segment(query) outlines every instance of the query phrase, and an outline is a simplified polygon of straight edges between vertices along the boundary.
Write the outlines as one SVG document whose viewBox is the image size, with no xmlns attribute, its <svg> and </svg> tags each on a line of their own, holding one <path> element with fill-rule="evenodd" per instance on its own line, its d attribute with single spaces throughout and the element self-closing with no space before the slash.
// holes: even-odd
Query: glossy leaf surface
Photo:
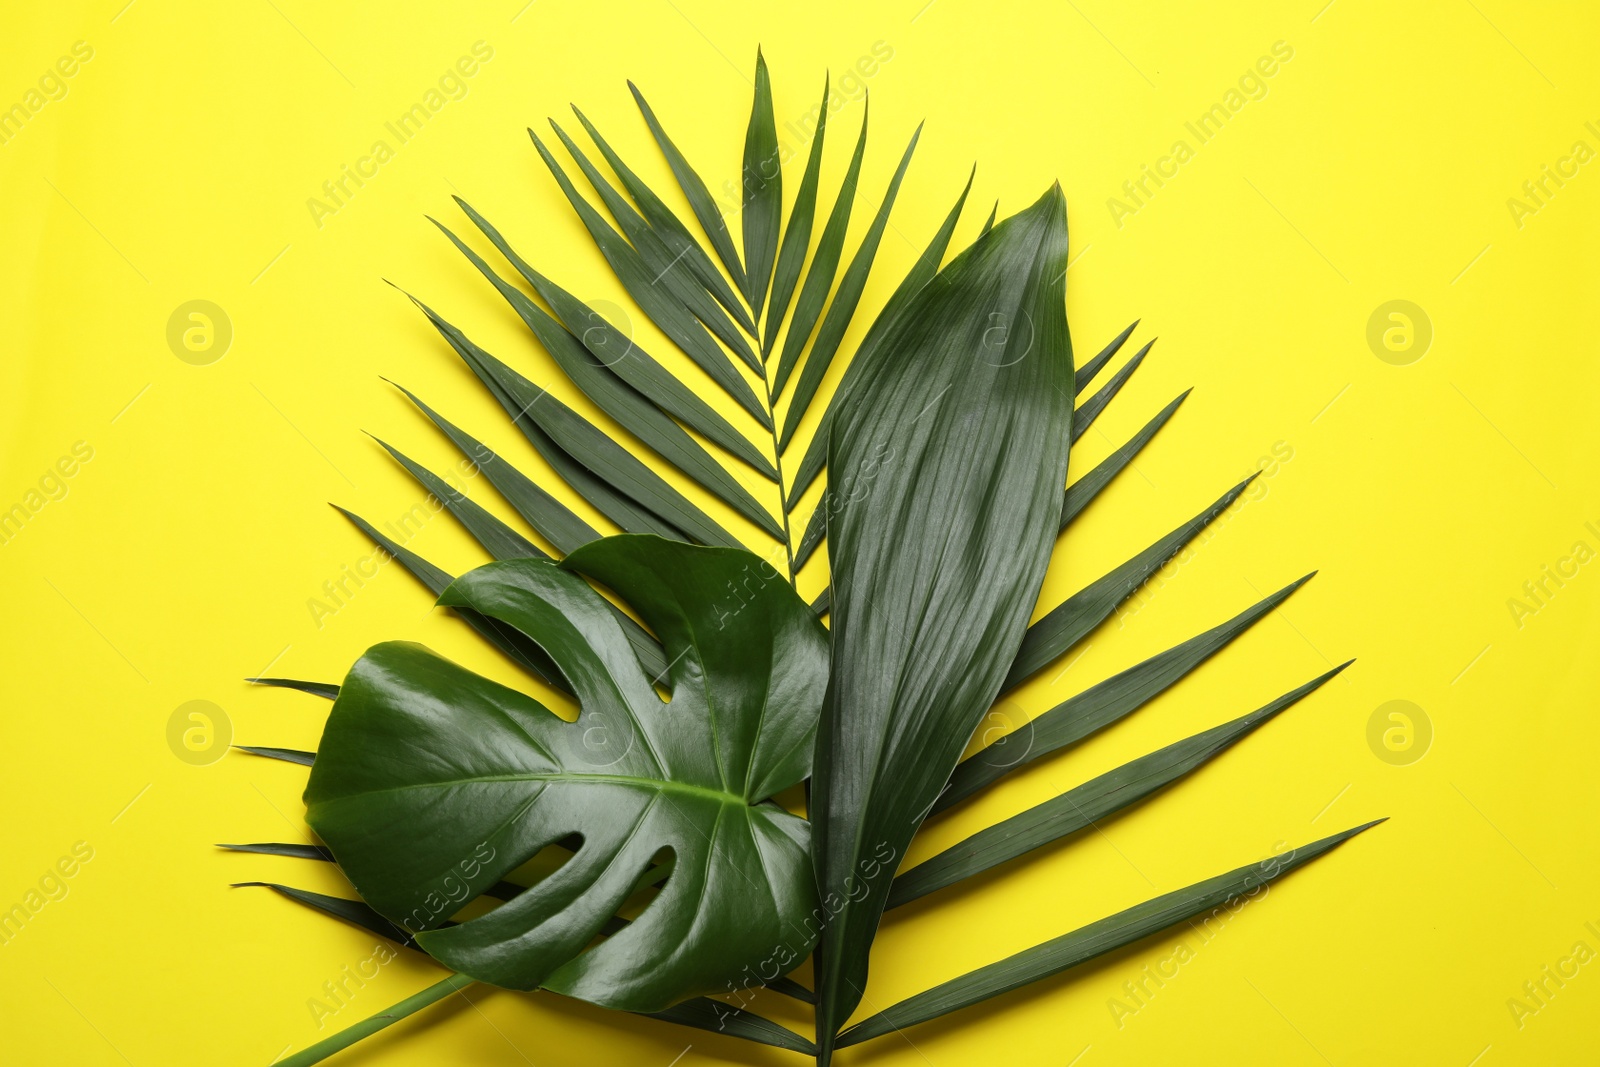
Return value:
<svg viewBox="0 0 1600 1067">
<path fill-rule="evenodd" d="M 878 343 L 857 353 L 831 417 L 828 469 L 835 482 L 870 463 L 876 467 L 872 490 L 830 509 L 827 533 L 832 573 L 832 667 L 812 790 L 820 887 L 834 919 L 824 930 L 817 964 L 818 1044 L 825 1051 L 865 987 L 868 951 L 890 886 L 885 870 L 869 878 L 863 864 L 901 854 L 942 788 L 979 719 L 995 697 L 1023 636 L 1058 529 L 1072 412 L 1073 370 L 1063 302 L 1067 238 L 1064 198 L 1055 187 L 1027 210 L 1001 223 L 914 293 Z"/>
<path fill-rule="evenodd" d="M 511 626 L 539 644 L 570 681 L 582 708 L 575 724 L 564 721 L 528 696 L 482 678 L 413 643 L 379 644 L 353 667 L 334 704 L 306 792 L 308 819 L 368 904 L 391 921 L 406 926 L 431 955 L 474 978 L 510 988 L 545 988 L 614 1008 L 655 1012 L 692 995 L 723 991 L 748 967 L 793 966 L 806 956 L 814 894 L 807 823 L 765 799 L 806 777 L 826 670 L 826 635 L 791 588 L 749 552 L 691 547 L 649 536 L 619 536 L 578 549 L 562 564 L 526 558 L 487 565 L 456 579 L 440 600 Z M 545 846 L 575 833 L 583 844 L 559 870 L 493 911 L 450 927 L 445 920 Z M 661 701 L 607 603 L 574 570 L 618 591 L 665 645 L 673 698 Z M 633 923 L 600 946 L 584 951 L 664 850 L 674 857 L 673 875 Z"/>
</svg>

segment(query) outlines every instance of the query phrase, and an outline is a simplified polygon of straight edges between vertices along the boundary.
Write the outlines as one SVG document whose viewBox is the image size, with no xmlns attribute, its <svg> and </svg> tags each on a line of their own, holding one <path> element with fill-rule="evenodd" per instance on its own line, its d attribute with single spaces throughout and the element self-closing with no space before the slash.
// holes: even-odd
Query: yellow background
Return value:
<svg viewBox="0 0 1600 1067">
<path fill-rule="evenodd" d="M 901 3 L 459 3 L 438 14 L 374 4 L 105 2 L 17 6 L 0 44 L 0 106 L 17 101 L 80 39 L 94 54 L 0 151 L 5 364 L 0 379 L 0 506 L 10 508 L 79 440 L 94 454 L 0 551 L 5 647 L 0 906 L 10 907 L 79 840 L 95 855 L 0 953 L 1 1061 L 20 1064 L 265 1064 L 438 979 L 424 959 L 394 961 L 319 1033 L 306 1001 L 372 952 L 372 939 L 235 881 L 264 878 L 338 893 L 333 872 L 301 861 L 220 853 L 217 841 L 302 840 L 301 769 L 236 753 L 203 768 L 176 759 L 165 733 L 174 708 L 200 698 L 224 708 L 237 743 L 314 748 L 325 707 L 315 699 L 241 684 L 258 670 L 334 681 L 369 643 L 415 637 L 502 678 L 516 675 L 392 566 L 318 627 L 306 602 L 371 548 L 324 500 L 390 520 L 425 498 L 363 429 L 443 470 L 454 452 L 380 375 L 396 379 L 555 487 L 492 401 L 385 278 L 417 293 L 561 397 L 576 398 L 490 287 L 427 224 L 458 190 L 502 227 L 522 253 L 581 297 L 632 311 L 522 133 L 575 100 L 659 190 L 669 182 L 623 84 L 634 78 L 713 187 L 736 176 L 757 43 L 772 65 L 779 125 L 812 107 L 825 68 L 837 76 L 883 41 L 894 54 L 871 75 L 872 131 L 852 250 L 911 129 L 929 120 L 862 306 L 875 311 L 978 163 L 961 248 L 996 198 L 1013 212 L 1059 178 L 1073 230 L 1068 312 L 1081 359 L 1138 316 L 1155 352 L 1073 457 L 1080 473 L 1185 386 L 1196 390 L 1183 411 L 1066 539 L 1045 591 L 1046 608 L 1197 510 L 1282 444 L 1293 456 L 1144 602 L 1020 692 L 1010 713 L 1035 713 L 1316 567 L 1319 578 L 1214 662 L 1118 729 L 1027 771 L 927 833 L 913 859 L 1149 749 L 1250 709 L 1351 655 L 1346 675 L 1156 801 L 980 884 L 895 914 L 880 935 L 867 1005 L 876 1007 L 1140 900 L 1379 815 L 1392 821 L 1282 883 L 1231 921 L 1120 1027 L 1109 1003 L 1177 944 L 1164 936 L 1051 983 L 842 1055 L 847 1064 L 1421 1063 L 1459 1066 L 1593 1062 L 1600 965 L 1588 964 L 1520 1027 L 1506 1003 L 1600 928 L 1594 650 L 1600 582 L 1590 563 L 1519 625 L 1507 602 L 1600 527 L 1592 324 L 1600 165 L 1591 162 L 1519 227 L 1506 202 L 1600 125 L 1594 13 L 1584 5 L 1479 0 L 1212 5 Z M 799 1062 L 741 1042 L 556 1001 L 477 988 L 337 1062 L 523 1064 Z M 316 226 L 306 205 L 480 39 L 494 56 L 338 213 Z M 1142 207 L 1116 224 L 1106 202 L 1160 157 L 1279 40 L 1294 57 Z M 235 336 L 221 361 L 193 367 L 167 348 L 168 315 L 193 298 L 225 308 Z M 1419 362 L 1383 363 L 1365 341 L 1369 315 L 1395 298 L 1424 308 L 1435 337 Z M 1368 748 L 1368 718 L 1397 698 L 1423 708 L 1435 736 L 1421 761 L 1394 767 Z M 448 516 L 428 521 L 411 547 L 454 571 L 483 560 Z M 822 188 L 829 203 L 863 110 L 854 100 L 834 115 Z M 659 357 L 668 347 L 632 312 L 637 337 Z M 804 1020 L 768 995 L 760 1008 L 801 1028 Z M 485 485 L 471 495 L 510 515 Z"/>
</svg>

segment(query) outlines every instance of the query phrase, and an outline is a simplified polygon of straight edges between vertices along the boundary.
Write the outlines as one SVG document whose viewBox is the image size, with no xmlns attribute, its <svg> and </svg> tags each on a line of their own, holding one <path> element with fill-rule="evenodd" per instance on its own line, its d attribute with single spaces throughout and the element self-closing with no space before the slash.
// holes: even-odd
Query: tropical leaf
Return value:
<svg viewBox="0 0 1600 1067">
<path fill-rule="evenodd" d="M 1075 413 L 1072 432 L 1074 444 L 1082 436 L 1119 392 L 1143 362 L 1156 340 L 1152 339 L 1143 346 L 1113 377 L 1109 382 L 1080 406 Z"/>
<path fill-rule="evenodd" d="M 937 274 L 970 190 L 975 171 L 974 167 L 960 196 L 910 271 L 897 287 L 869 329 L 857 353 L 868 351 L 879 342 L 904 309 L 909 300 Z M 792 511 L 801 496 L 825 467 L 829 416 L 832 404 L 831 400 L 802 459 L 786 499 L 785 509 Z"/>
<path fill-rule="evenodd" d="M 886 907 L 896 907 L 967 879 L 1075 833 L 1135 803 L 1197 769 L 1294 704 L 1325 684 L 1350 664 L 1345 663 L 1248 714 L 1150 753 L 974 834 L 896 877 Z"/>
<path fill-rule="evenodd" d="M 817 112 L 817 123 L 803 176 L 784 229 L 782 243 L 778 254 L 765 327 L 762 333 L 762 359 L 769 354 L 784 319 L 807 256 L 814 220 L 830 91 L 829 79 L 825 76 L 822 101 Z"/>
<path fill-rule="evenodd" d="M 1181 680 L 1259 621 L 1313 577 L 1308 575 L 1274 593 L 1225 622 L 1093 686 L 1059 704 L 1003 736 L 958 765 L 931 812 L 935 815 L 1031 762 L 1076 743 L 1126 717 Z"/>
<path fill-rule="evenodd" d="M 742 174 L 741 214 L 744 240 L 745 292 L 753 317 L 759 319 L 766 297 L 777 253 L 782 210 L 781 166 L 768 69 L 758 48 L 756 64 L 754 99 L 746 136 Z"/>
<path fill-rule="evenodd" d="M 475 978 L 511 988 L 545 988 L 625 1011 L 659 1011 L 688 996 L 724 990 L 747 966 L 766 965 L 781 947 L 797 965 L 811 946 L 801 924 L 814 907 L 807 824 L 764 799 L 806 776 L 825 666 L 826 637 L 790 588 L 747 552 L 705 549 L 638 536 L 603 539 L 574 553 L 561 565 L 530 558 L 490 564 L 457 579 L 440 599 L 510 625 L 539 642 L 571 682 L 582 707 L 576 724 L 565 723 L 530 698 L 456 666 L 417 645 L 390 643 L 374 647 L 354 666 L 333 706 L 306 792 L 308 820 L 367 903 L 391 921 L 408 926 L 429 955 Z M 451 913 L 545 846 L 576 831 L 584 844 L 559 871 L 490 913 L 449 928 L 438 925 Z M 585 573 L 623 595 L 664 643 L 673 685 L 671 705 L 661 703 L 606 603 L 574 571 Z M 662 849 L 677 860 L 665 888 L 626 931 L 584 952 Z M 721 604 L 705 594 L 735 582 L 750 598 Z"/>
<path fill-rule="evenodd" d="M 626 537 L 609 538 L 481 441 L 406 393 L 528 525 L 521 530 L 385 441 L 378 442 L 498 562 L 455 578 L 348 512 L 344 513 L 486 639 L 537 678 L 580 699 L 577 724 L 413 645 L 378 645 L 340 685 L 275 678 L 254 680 L 335 700 L 320 752 L 240 745 L 243 752 L 311 767 L 310 818 L 328 845 L 267 843 L 223 846 L 278 857 L 341 861 L 364 897 L 356 902 L 263 882 L 296 902 L 432 953 L 462 971 L 514 988 L 541 986 L 677 1023 L 815 1056 L 1000 995 L 1257 887 L 1366 827 L 1149 902 L 938 987 L 840 1032 L 860 998 L 880 913 L 1057 841 L 1191 773 L 1332 676 L 1332 671 L 1248 715 L 1155 751 L 987 829 L 891 881 L 892 871 L 923 819 L 1135 712 L 1237 638 L 1305 582 L 1302 578 L 1223 623 L 1073 696 L 957 765 L 984 709 L 1082 640 L 1235 501 L 1249 481 L 1027 626 L 1053 542 L 1141 453 L 1189 395 L 1183 392 L 1094 468 L 1067 484 L 1067 454 L 1144 364 L 1149 341 L 1087 395 L 1132 337 L 1137 320 L 1075 370 L 1063 312 L 1067 233 L 1060 189 L 997 226 L 997 203 L 970 249 L 940 270 L 973 180 L 866 332 L 833 398 L 823 396 L 921 132 L 916 130 L 847 265 L 845 245 L 865 156 L 867 116 L 819 234 L 815 231 L 830 93 L 826 79 L 805 167 L 786 217 L 771 75 L 758 51 L 739 180 L 740 238 L 637 88 L 628 86 L 709 247 L 573 107 L 611 177 L 552 119 L 550 126 L 599 201 L 593 204 L 532 129 L 533 145 L 625 292 L 695 369 L 685 379 L 527 261 L 467 202 L 456 202 L 517 275 L 505 277 L 447 227 L 438 227 L 513 309 L 553 364 L 606 418 L 593 423 L 415 301 L 557 476 Z M 817 1041 L 702 994 L 731 988 L 741 967 L 798 964 L 822 927 L 816 994 L 781 974 L 765 985 L 817 1006 Z M 742 542 L 684 494 L 689 481 L 784 547 L 786 576 L 740 550 Z M 460 989 L 462 973 L 284 1062 L 301 1067 Z M 808 607 L 784 586 L 827 543 L 834 582 Z M 547 844 L 572 853 L 555 872 L 529 889 L 501 877 Z M 807 776 L 814 828 L 775 805 L 770 794 Z M 731 457 L 774 485 L 771 509 L 723 466 Z M 705 399 L 712 384 L 756 421 L 756 440 Z M 826 470 L 829 484 L 795 541 L 797 503 Z M 662 884 L 633 924 L 616 913 L 632 892 Z M 827 615 L 836 596 L 832 665 L 820 727 Z M 784 463 L 801 425 L 815 426 L 799 463 Z M 450 918 L 478 895 L 495 905 L 464 923 Z M 645 625 L 592 588 L 585 576 L 629 604 Z"/>
<path fill-rule="evenodd" d="M 496 285 L 569 379 L 603 411 L 676 468 L 777 540 L 783 531 L 748 491 L 675 421 L 662 408 L 627 383 L 567 329 L 495 273 L 487 264 L 445 227 L 436 223 L 451 241 Z"/>
<path fill-rule="evenodd" d="M 582 112 L 574 105 L 572 110 L 646 219 L 656 237 L 665 244 L 676 262 L 683 262 L 748 334 L 756 335 L 756 327 L 748 312 L 723 276 L 677 216 L 621 158 Z"/>
<path fill-rule="evenodd" d="M 882 463 L 872 491 L 831 508 L 827 525 L 833 589 L 832 665 L 811 793 L 819 884 L 834 918 L 824 929 L 817 959 L 818 1045 L 822 1058 L 865 987 L 867 955 L 889 887 L 888 878 L 862 879 L 862 864 L 883 847 L 900 856 L 999 688 L 1025 628 L 1057 533 L 1072 411 L 1073 371 L 1064 310 L 1065 202 L 1056 186 L 1029 209 L 1001 223 L 914 294 L 880 341 L 853 360 L 831 419 L 828 467 L 835 479 L 867 462 Z M 968 546 L 1005 544 L 1005 551 L 977 552 Z"/>
<path fill-rule="evenodd" d="M 1168 562 L 1213 521 L 1227 510 L 1257 475 L 1252 474 L 1226 493 L 1209 507 L 1109 573 L 1096 580 L 1030 625 L 1004 683 L 1003 691 L 1014 688 L 1072 647 L 1102 622 L 1160 568 Z"/>
<path fill-rule="evenodd" d="M 606 223 L 576 190 L 542 140 L 530 128 L 529 135 L 544 162 L 575 209 L 617 277 L 634 300 L 671 339 L 753 415 L 760 419 L 765 411 L 738 371 L 695 314 L 682 303 L 683 289 L 659 284 L 670 264 L 649 260 Z M 731 345 L 749 363 L 757 362 L 747 346 Z"/>
<path fill-rule="evenodd" d="M 788 406 L 778 444 L 779 453 L 787 451 L 792 438 L 809 407 L 835 355 L 864 289 L 871 266 L 894 203 L 921 132 L 920 125 L 907 146 L 869 228 L 840 283 L 807 356 Z"/>
<path fill-rule="evenodd" d="M 577 337 L 599 363 L 673 417 L 728 451 L 770 480 L 777 479 L 772 465 L 748 440 L 690 388 L 664 368 L 631 338 L 568 292 L 537 271 L 512 249 L 500 232 L 459 196 L 455 203 L 547 304 L 566 328 Z M 479 269 L 505 293 L 497 277 L 481 265 Z M 476 266 L 481 262 L 469 253 Z"/>
<path fill-rule="evenodd" d="M 1121 471 L 1125 469 L 1175 413 L 1189 395 L 1191 390 L 1185 390 L 1148 422 L 1131 438 L 1089 472 L 1067 487 L 1064 495 L 1060 529 L 1065 530 L 1092 501 Z"/>
<path fill-rule="evenodd" d="M 780 397 L 823 310 L 841 258 L 865 150 L 870 109 L 864 106 L 861 126 L 851 159 L 805 276 L 774 375 L 771 392 L 774 400 Z"/>
<path fill-rule="evenodd" d="M 744 269 L 728 232 L 725 221 L 712 198 L 706 186 L 668 136 L 637 86 L 630 80 L 628 86 L 647 124 L 702 228 L 738 289 L 746 289 Z"/>
<path fill-rule="evenodd" d="M 977 1004 L 1059 973 L 1092 958 L 1137 941 L 1256 891 L 1385 820 L 1379 819 L 1161 896 L 935 987 L 860 1021 L 838 1037 L 838 1048 L 853 1045 Z"/>
<path fill-rule="evenodd" d="M 1080 395 L 1123 346 L 1139 324 L 1140 320 L 1135 320 L 1092 358 L 1077 369 L 1075 377 L 1075 389 Z"/>
</svg>

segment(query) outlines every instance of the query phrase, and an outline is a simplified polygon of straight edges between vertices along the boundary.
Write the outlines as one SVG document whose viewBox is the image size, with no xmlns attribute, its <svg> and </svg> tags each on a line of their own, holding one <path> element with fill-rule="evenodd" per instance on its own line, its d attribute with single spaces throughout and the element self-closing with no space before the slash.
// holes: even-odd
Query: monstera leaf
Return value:
<svg viewBox="0 0 1600 1067">
<path fill-rule="evenodd" d="M 530 696 L 483 678 L 414 643 L 376 645 L 353 666 L 333 707 L 306 791 L 308 819 L 364 899 L 440 961 L 474 978 L 518 990 L 541 987 L 621 1010 L 657 1011 L 691 995 L 726 991 L 741 972 L 785 973 L 810 953 L 815 892 L 807 823 L 767 799 L 808 775 L 828 666 L 827 634 L 792 588 L 757 557 L 743 550 L 700 548 L 643 534 L 594 541 L 562 562 L 520 558 L 485 565 L 457 579 L 440 598 L 525 633 L 550 656 L 581 703 L 577 722 L 566 722 Z M 553 873 L 488 913 L 451 925 L 451 916 L 545 847 L 571 835 L 583 839 L 570 859 Z M 618 592 L 660 640 L 668 657 L 667 679 L 647 677 L 614 610 L 575 570 Z M 663 851 L 671 855 L 671 875 L 641 915 L 586 952 Z"/>
</svg>

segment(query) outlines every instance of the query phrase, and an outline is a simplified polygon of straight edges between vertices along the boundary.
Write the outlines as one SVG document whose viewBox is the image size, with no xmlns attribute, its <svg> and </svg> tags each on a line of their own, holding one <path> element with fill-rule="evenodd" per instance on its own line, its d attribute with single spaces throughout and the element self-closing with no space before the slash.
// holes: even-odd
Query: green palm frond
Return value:
<svg viewBox="0 0 1600 1067">
<path fill-rule="evenodd" d="M 758 53 L 754 96 L 741 158 L 740 240 L 637 86 L 628 84 L 650 135 L 663 156 L 698 235 L 580 110 L 572 108 L 596 158 L 552 120 L 551 132 L 601 206 L 582 193 L 551 145 L 529 129 L 533 147 L 625 292 L 677 352 L 663 362 L 528 262 L 508 237 L 464 199 L 455 202 L 492 253 L 482 254 L 443 222 L 434 224 L 514 311 L 551 364 L 610 421 L 594 422 L 534 382 L 531 368 L 498 359 L 428 303 L 410 298 L 568 490 L 603 516 L 608 529 L 597 529 L 533 478 L 402 386 L 403 395 L 482 473 L 516 518 L 504 520 L 386 441 L 377 442 L 461 523 L 489 559 L 549 558 L 537 536 L 560 558 L 614 532 L 646 533 L 707 546 L 743 547 L 774 561 L 792 583 L 828 538 L 830 508 L 852 485 L 827 486 L 808 515 L 799 506 L 826 469 L 832 403 L 821 388 L 838 361 L 874 353 L 916 295 L 939 274 L 971 189 L 972 177 L 852 353 L 841 353 L 922 130 L 913 131 L 857 245 L 845 248 L 867 149 L 867 108 L 838 189 L 824 189 L 820 180 L 829 112 L 827 85 L 800 181 L 785 203 L 769 73 Z M 1251 865 L 1152 900 L 922 993 L 845 1029 L 843 1018 L 821 1018 L 817 1043 L 746 1010 L 699 997 L 652 1016 L 826 1059 L 829 1048 L 850 1045 L 981 1002 L 1175 925 L 1281 876 L 1366 828 L 1359 827 L 1303 847 L 1277 863 Z M 1330 680 L 1343 665 L 1235 719 L 1152 752 L 975 835 L 896 878 L 886 903 L 891 908 L 1026 857 L 1193 774 Z M 1091 686 L 957 764 L 928 812 L 935 817 L 1023 768 L 1130 717 L 1242 636 L 1310 579 L 1308 574 L 1207 630 Z M 1164 565 L 1228 510 L 1251 483 L 1248 478 L 1029 625 L 1001 686 L 1003 695 L 1080 644 Z M 1136 320 L 1072 373 L 1071 442 L 1083 437 L 1148 359 L 1153 339 L 1125 358 Z M 1058 524 L 1063 535 L 1160 433 L 1190 394 L 1186 389 L 1088 471 L 1071 455 Z M 489 643 L 546 685 L 572 691 L 550 656 L 523 634 L 465 606 L 454 611 Z M 269 883 L 288 899 L 416 949 L 416 942 L 364 903 Z M 438 597 L 455 577 L 341 508 L 352 522 Z M 657 639 L 620 609 L 612 608 L 647 675 L 664 687 L 669 667 Z M 332 855 L 318 846 L 263 843 L 229 849 L 327 862 Z M 254 682 L 334 699 L 337 684 L 259 677 Z M 694 502 L 698 490 L 744 521 L 736 533 Z M 309 765 L 311 753 L 255 746 L 246 752 Z M 791 979 L 777 978 L 768 987 L 809 1003 L 818 997 Z M 980 243 L 998 236 L 995 205 L 978 233 Z M 488 893 L 509 900 L 526 888 L 506 881 Z M 831 591 L 824 588 L 813 609 L 826 615 Z M 734 473 L 758 475 L 754 491 Z"/>
</svg>

